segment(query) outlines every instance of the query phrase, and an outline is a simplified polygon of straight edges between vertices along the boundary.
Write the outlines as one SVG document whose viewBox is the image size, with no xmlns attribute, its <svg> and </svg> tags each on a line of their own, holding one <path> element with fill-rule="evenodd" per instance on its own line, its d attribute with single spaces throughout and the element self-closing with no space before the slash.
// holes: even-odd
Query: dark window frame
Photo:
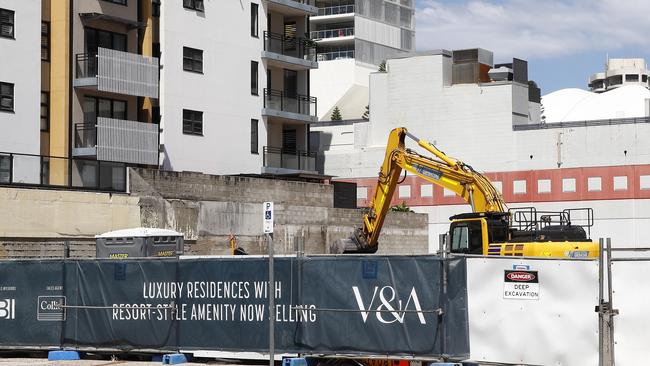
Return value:
<svg viewBox="0 0 650 366">
<path fill-rule="evenodd" d="M 183 0 L 183 7 L 187 9 L 193 10 L 201 12 L 205 12 L 204 5 L 204 1 L 202 0 Z"/>
<path fill-rule="evenodd" d="M 50 23 L 42 20 L 41 25 L 41 61 L 50 61 Z M 45 39 L 45 44 L 43 43 Z"/>
<path fill-rule="evenodd" d="M 15 11 L 7 9 L 1 8 L 0 9 L 0 37 L 4 38 L 15 39 Z M 9 34 L 4 34 L 1 30 L 3 26 L 10 26 L 11 28 L 11 33 Z M 3 13 L 5 13 L 5 17 L 9 18 L 10 16 L 10 22 L 8 21 L 3 21 Z"/>
<path fill-rule="evenodd" d="M 86 53 L 96 53 L 98 50 L 92 50 L 88 49 L 88 32 L 95 32 L 95 39 L 97 42 L 97 48 L 99 48 L 99 36 L 100 32 L 108 33 L 110 35 L 111 41 L 110 49 L 119 51 L 128 52 L 129 49 L 128 36 L 126 33 L 122 33 L 116 32 L 90 27 L 84 27 L 84 48 Z M 123 37 L 124 41 L 124 50 L 115 48 L 115 42 L 116 36 Z"/>
<path fill-rule="evenodd" d="M 251 61 L 251 95 L 259 96 L 259 63 L 256 61 Z"/>
<path fill-rule="evenodd" d="M 259 38 L 259 5 L 256 3 L 251 3 L 251 36 L 257 38 Z"/>
<path fill-rule="evenodd" d="M 183 49 L 183 70 L 196 73 L 203 74 L 203 50 L 193 48 L 184 46 Z M 191 66 L 186 67 L 186 59 L 190 62 Z M 200 56 L 200 60 L 197 59 L 197 55 Z M 196 66 L 200 63 L 200 67 Z"/>
<path fill-rule="evenodd" d="M 0 157 L 0 183 L 12 183 L 12 173 L 13 161 L 13 157 L 10 155 L 1 154 Z M 6 159 L 7 162 L 8 161 L 7 167 L 5 170 L 3 167 L 6 163 L 4 165 L 2 161 Z M 6 181 L 5 179 L 4 181 L 3 177 L 7 177 Z"/>
<path fill-rule="evenodd" d="M 49 111 L 50 99 L 50 95 L 48 91 L 41 91 L 40 116 L 40 131 L 45 132 L 49 132 L 50 120 Z M 43 107 L 45 107 L 45 115 L 43 115 Z M 43 96 L 45 96 L 45 102 L 43 102 Z"/>
<path fill-rule="evenodd" d="M 257 119 L 251 119 L 251 153 L 254 154 L 259 155 L 259 120 Z"/>
<path fill-rule="evenodd" d="M 182 130 L 183 134 L 188 135 L 203 136 L 203 112 L 194 110 L 187 109 L 183 109 L 182 112 L 183 123 L 182 124 Z"/>
<path fill-rule="evenodd" d="M 160 12 L 161 0 L 152 0 L 152 10 L 151 8 L 152 13 L 152 17 L 160 17 Z"/>
<path fill-rule="evenodd" d="M 103 0 L 103 1 L 111 3 L 116 5 L 127 6 L 128 6 L 128 0 Z"/>
<path fill-rule="evenodd" d="M 6 82 L 0 82 L 0 111 L 10 112 L 14 112 L 15 110 L 15 84 Z M 6 99 L 9 99 L 11 102 L 11 107 L 3 107 L 3 105 L 2 101 Z M 3 89 L 5 89 L 8 85 L 11 89 L 11 93 L 9 94 L 3 94 Z"/>
<path fill-rule="evenodd" d="M 126 100 L 111 98 L 101 97 L 89 95 L 85 95 L 82 104 L 82 112 L 84 115 L 84 123 L 96 123 L 96 121 L 85 121 L 85 112 L 83 109 L 83 104 L 86 99 L 93 99 L 94 103 L 95 117 L 98 118 L 103 116 L 99 116 L 99 104 L 101 100 L 110 102 L 110 117 L 105 118 L 121 119 L 115 116 L 115 102 L 120 102 L 124 103 L 125 108 L 124 109 L 124 120 L 128 120 L 128 101 Z"/>
</svg>

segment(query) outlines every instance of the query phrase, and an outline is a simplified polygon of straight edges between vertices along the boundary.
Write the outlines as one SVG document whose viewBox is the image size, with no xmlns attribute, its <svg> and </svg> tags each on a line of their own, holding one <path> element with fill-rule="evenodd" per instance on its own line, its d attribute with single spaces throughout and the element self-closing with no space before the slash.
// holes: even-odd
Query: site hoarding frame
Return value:
<svg viewBox="0 0 650 366">
<path fill-rule="evenodd" d="M 212 350 L 239 351 L 243 349 L 268 353 L 268 313 L 257 315 L 248 324 L 232 318 L 245 302 L 229 297 L 230 308 L 218 307 L 217 297 L 170 298 L 172 292 L 198 294 L 221 281 L 232 287 L 239 286 L 238 293 L 258 291 L 253 283 L 267 280 L 267 257 L 250 257 L 114 260 L 48 260 L 0 262 L 0 299 L 11 298 L 15 300 L 15 316 L 1 320 L 13 331 L 0 335 L 0 347 L 47 348 L 66 347 L 97 350 Z M 447 261 L 451 283 L 442 292 L 441 273 L 445 266 L 438 256 L 308 256 L 276 258 L 275 274 L 282 294 L 276 299 L 279 322 L 276 329 L 276 350 L 283 353 L 386 355 L 433 358 L 444 355 L 463 360 L 469 354 L 467 328 L 465 277 L 465 262 L 462 258 Z M 209 305 L 220 309 L 222 318 L 216 321 L 214 311 L 210 320 L 191 319 L 193 306 L 203 304 L 203 318 Z M 269 300 L 261 296 L 244 305 L 262 308 Z M 7 306 L 0 304 L 0 319 Z M 455 332 L 441 332 L 444 327 L 453 328 Z M 185 315 L 180 315 L 182 305 L 187 305 Z M 160 311 L 171 305 L 177 310 Z M 153 322 L 151 313 L 162 318 Z M 192 290 L 179 288 L 191 284 Z M 204 290 L 199 283 L 206 282 Z"/>
</svg>

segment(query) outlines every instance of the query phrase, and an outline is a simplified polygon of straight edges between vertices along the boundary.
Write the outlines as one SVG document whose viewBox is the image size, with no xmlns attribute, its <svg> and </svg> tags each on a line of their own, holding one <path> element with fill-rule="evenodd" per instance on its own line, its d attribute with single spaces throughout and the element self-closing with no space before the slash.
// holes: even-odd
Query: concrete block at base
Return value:
<svg viewBox="0 0 650 366">
<path fill-rule="evenodd" d="M 74 360 L 80 360 L 79 354 L 77 351 L 67 350 L 60 350 L 58 351 L 52 351 L 48 352 L 48 360 L 51 361 L 58 361 L 63 360 L 67 361 Z"/>
<path fill-rule="evenodd" d="M 187 363 L 187 360 L 184 354 L 167 354 L 162 357 L 162 364 L 171 365 Z"/>
<path fill-rule="evenodd" d="M 283 358 L 282 366 L 308 366 L 307 361 L 305 358 L 285 358 L 284 360 Z"/>
</svg>

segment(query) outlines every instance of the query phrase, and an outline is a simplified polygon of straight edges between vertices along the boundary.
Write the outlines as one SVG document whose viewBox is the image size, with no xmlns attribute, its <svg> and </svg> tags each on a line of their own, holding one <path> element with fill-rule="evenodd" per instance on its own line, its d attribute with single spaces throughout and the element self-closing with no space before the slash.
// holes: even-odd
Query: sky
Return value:
<svg viewBox="0 0 650 366">
<path fill-rule="evenodd" d="M 480 47 L 494 52 L 494 63 L 511 62 L 513 57 L 528 60 L 529 79 L 536 81 L 544 95 L 557 90 L 572 87 L 586 89 L 588 77 L 593 73 L 603 71 L 607 58 L 645 58 L 647 63 L 650 59 L 650 0 L 416 0 L 416 47 L 418 51 L 443 48 L 449 50 Z"/>
</svg>

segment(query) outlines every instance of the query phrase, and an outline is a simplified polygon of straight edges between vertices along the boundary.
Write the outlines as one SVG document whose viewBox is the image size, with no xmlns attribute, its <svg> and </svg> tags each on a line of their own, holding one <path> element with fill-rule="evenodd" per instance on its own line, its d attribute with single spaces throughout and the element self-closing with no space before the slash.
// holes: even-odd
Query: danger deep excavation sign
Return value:
<svg viewBox="0 0 650 366">
<path fill-rule="evenodd" d="M 504 299 L 533 300 L 539 300 L 539 292 L 540 292 L 538 271 L 522 270 L 504 270 Z"/>
</svg>

